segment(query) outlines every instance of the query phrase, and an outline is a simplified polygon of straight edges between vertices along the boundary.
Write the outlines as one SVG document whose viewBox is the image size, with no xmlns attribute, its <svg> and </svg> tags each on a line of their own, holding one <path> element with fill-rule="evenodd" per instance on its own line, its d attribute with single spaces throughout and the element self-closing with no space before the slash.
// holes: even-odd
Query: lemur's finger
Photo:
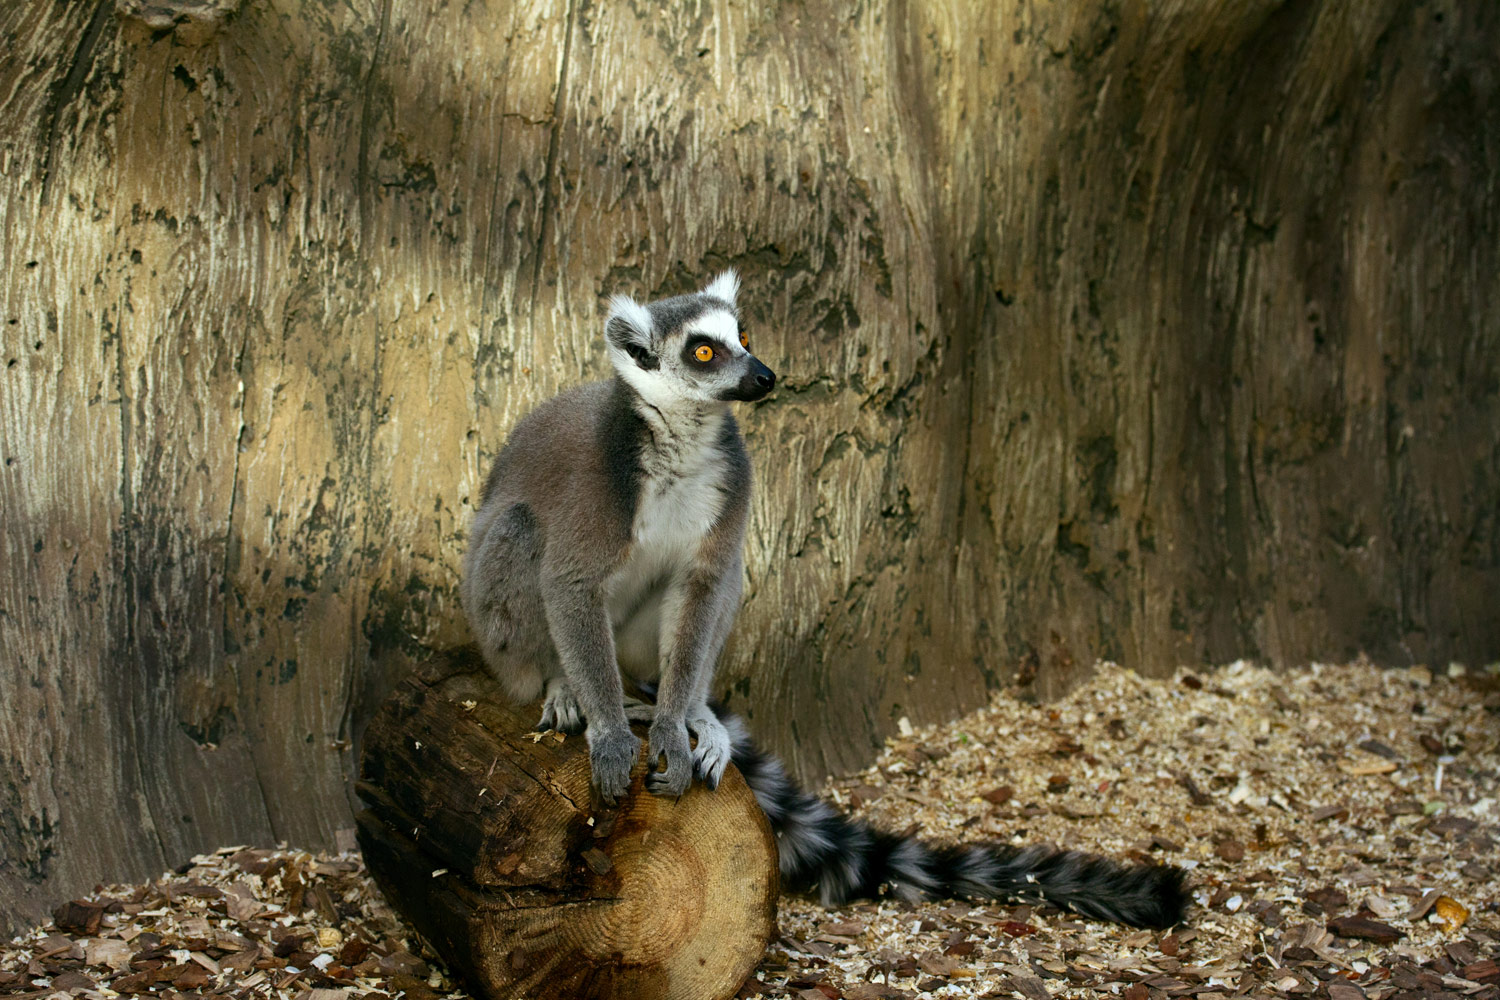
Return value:
<svg viewBox="0 0 1500 1000">
<path fill-rule="evenodd" d="M 690 763 L 683 758 L 669 764 L 667 770 L 649 774 L 646 781 L 647 787 L 652 794 L 674 798 L 679 797 L 686 792 L 691 782 L 692 770 Z"/>
<path fill-rule="evenodd" d="M 652 769 L 646 779 L 647 788 L 654 794 L 675 797 L 681 796 L 686 790 L 691 781 L 693 772 L 693 758 L 688 742 L 688 733 L 686 725 L 680 721 L 674 722 L 658 719 L 652 726 L 649 736 L 649 750 Z M 666 768 L 663 772 L 654 769 L 661 758 L 666 759 Z"/>
</svg>

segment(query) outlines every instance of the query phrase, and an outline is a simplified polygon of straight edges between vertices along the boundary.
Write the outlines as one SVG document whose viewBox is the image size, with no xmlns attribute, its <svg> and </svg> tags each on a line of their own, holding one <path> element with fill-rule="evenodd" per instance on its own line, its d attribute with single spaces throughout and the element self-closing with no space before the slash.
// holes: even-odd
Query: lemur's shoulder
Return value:
<svg viewBox="0 0 1500 1000">
<path fill-rule="evenodd" d="M 611 509 L 628 524 L 632 512 L 644 429 L 616 378 L 573 386 L 539 404 L 512 429 L 486 480 L 482 503 L 498 495 L 524 500 L 544 511 L 553 505 L 573 506 L 569 501 L 582 493 L 588 502 L 609 500 Z"/>
</svg>

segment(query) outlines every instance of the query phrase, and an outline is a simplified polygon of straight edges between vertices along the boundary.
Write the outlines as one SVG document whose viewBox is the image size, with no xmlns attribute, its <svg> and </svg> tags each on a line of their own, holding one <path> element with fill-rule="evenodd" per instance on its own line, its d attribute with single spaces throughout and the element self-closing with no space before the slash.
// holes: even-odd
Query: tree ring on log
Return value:
<svg viewBox="0 0 1500 1000">
<path fill-rule="evenodd" d="M 778 881 L 775 839 L 749 788 L 732 767 L 715 792 L 696 785 L 678 801 L 644 792 L 645 761 L 638 764 L 629 793 L 616 809 L 603 809 L 592 800 L 586 740 L 530 731 L 538 711 L 511 708 L 473 655 L 465 651 L 428 667 L 403 683 L 377 714 L 365 735 L 359 790 L 370 806 L 359 815 L 359 838 L 370 871 L 394 907 L 418 930 L 479 997 L 659 997 L 698 1000 L 731 996 L 757 963 L 774 927 Z"/>
<path fill-rule="evenodd" d="M 596 942 L 584 941 L 598 958 L 620 955 L 620 960 L 631 965 L 657 964 L 681 947 L 690 946 L 696 930 L 704 925 L 706 902 L 702 888 L 714 874 L 707 871 L 696 847 L 670 832 L 652 838 L 649 822 L 638 835 L 627 837 L 609 857 L 619 878 L 621 905 L 612 912 L 609 926 L 603 927 Z M 681 900 L 680 906 L 654 910 L 649 908 L 655 900 Z M 717 898 L 723 888 L 709 893 Z"/>
</svg>

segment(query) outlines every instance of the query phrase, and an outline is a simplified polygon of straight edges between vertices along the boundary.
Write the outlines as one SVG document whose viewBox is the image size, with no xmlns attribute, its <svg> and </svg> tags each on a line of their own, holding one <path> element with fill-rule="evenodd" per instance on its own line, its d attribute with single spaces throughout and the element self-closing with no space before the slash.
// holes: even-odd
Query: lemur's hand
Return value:
<svg viewBox="0 0 1500 1000">
<path fill-rule="evenodd" d="M 672 719 L 658 715 L 649 728 L 648 772 L 646 778 L 646 787 L 653 794 L 678 798 L 686 792 L 693 776 L 693 759 L 688 740 L 687 726 L 681 718 Z M 657 771 L 658 763 L 663 756 L 666 761 L 666 770 Z"/>
<path fill-rule="evenodd" d="M 726 728 L 706 705 L 690 713 L 686 723 L 688 728 L 698 742 L 693 751 L 694 772 L 710 790 L 717 789 L 731 757 L 731 740 Z"/>
<path fill-rule="evenodd" d="M 590 724 L 585 732 L 590 751 L 590 759 L 593 784 L 604 804 L 613 805 L 623 796 L 630 786 L 630 775 L 639 753 L 640 740 L 627 728 L 610 729 Z"/>
</svg>

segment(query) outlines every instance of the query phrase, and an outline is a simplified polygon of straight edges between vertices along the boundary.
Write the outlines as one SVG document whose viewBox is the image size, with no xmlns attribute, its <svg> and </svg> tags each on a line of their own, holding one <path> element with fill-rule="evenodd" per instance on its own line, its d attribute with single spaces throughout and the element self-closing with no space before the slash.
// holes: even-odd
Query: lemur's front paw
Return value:
<svg viewBox="0 0 1500 1000">
<path fill-rule="evenodd" d="M 547 682 L 547 692 L 538 729 L 542 731 L 552 729 L 575 736 L 584 730 L 586 719 L 567 680 L 562 678 L 555 678 Z"/>
<path fill-rule="evenodd" d="M 692 753 L 689 745 L 687 727 L 681 719 L 673 720 L 658 717 L 652 724 L 649 731 L 649 768 L 645 784 L 649 791 L 659 796 L 679 797 L 686 792 L 693 775 Z M 666 770 L 657 771 L 658 763 L 663 756 L 666 761 Z"/>
<path fill-rule="evenodd" d="M 629 789 L 631 772 L 638 758 L 640 741 L 628 728 L 605 730 L 592 726 L 587 731 L 593 784 L 604 804 L 613 806 Z"/>
<path fill-rule="evenodd" d="M 731 757 L 731 740 L 728 731 L 716 716 L 705 707 L 701 713 L 687 718 L 687 726 L 697 741 L 693 754 L 694 771 L 710 790 L 717 789 Z"/>
</svg>

